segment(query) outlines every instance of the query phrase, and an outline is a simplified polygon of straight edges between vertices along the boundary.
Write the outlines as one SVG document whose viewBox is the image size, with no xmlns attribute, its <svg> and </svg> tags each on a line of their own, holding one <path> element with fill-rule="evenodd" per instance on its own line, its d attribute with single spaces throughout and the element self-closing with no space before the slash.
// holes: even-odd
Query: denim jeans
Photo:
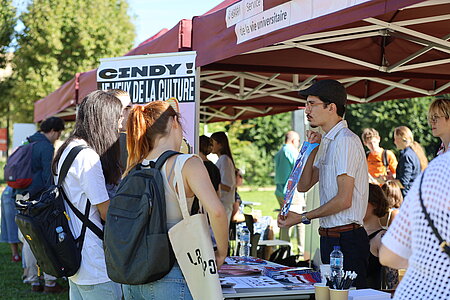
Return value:
<svg viewBox="0 0 450 300">
<path fill-rule="evenodd" d="M 123 285 L 123 291 L 125 300 L 138 299 L 152 299 L 159 300 L 164 299 L 169 300 L 191 300 L 193 299 L 188 288 L 187 284 L 177 263 L 176 263 L 169 273 L 161 279 L 147 284 L 137 285 Z"/>
<path fill-rule="evenodd" d="M 96 300 L 100 299 L 107 300 L 122 300 L 122 294 L 121 285 L 117 283 L 111 281 L 103 283 L 90 285 L 78 285 L 74 283 L 69 279 L 69 300 Z"/>
<path fill-rule="evenodd" d="M 358 288 L 366 288 L 367 284 L 366 280 L 369 254 L 369 241 L 367 233 L 363 227 L 360 228 L 341 233 L 339 238 L 326 237 L 322 236 L 320 238 L 320 247 L 322 264 L 330 264 L 330 254 L 333 250 L 333 246 L 340 246 L 344 256 L 344 271 L 355 271 L 358 275 L 353 285 Z"/>
</svg>

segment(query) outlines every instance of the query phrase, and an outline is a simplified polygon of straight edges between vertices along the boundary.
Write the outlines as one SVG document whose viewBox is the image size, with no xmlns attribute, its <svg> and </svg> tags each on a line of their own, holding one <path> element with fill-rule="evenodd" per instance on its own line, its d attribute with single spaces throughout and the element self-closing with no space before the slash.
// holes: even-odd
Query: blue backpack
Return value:
<svg viewBox="0 0 450 300">
<path fill-rule="evenodd" d="M 8 159 L 7 163 L 4 168 L 4 178 L 9 186 L 15 189 L 22 189 L 26 188 L 31 185 L 33 176 L 32 171 L 32 154 L 33 146 L 36 142 L 29 142 L 29 141 L 25 144 L 20 146 L 16 149 Z"/>
</svg>

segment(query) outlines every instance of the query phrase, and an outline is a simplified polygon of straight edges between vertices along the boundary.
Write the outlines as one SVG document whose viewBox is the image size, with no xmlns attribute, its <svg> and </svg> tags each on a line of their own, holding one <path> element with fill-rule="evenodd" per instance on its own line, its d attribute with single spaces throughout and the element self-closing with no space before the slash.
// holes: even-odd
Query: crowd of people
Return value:
<svg viewBox="0 0 450 300">
<path fill-rule="evenodd" d="M 307 131 L 307 138 L 310 143 L 320 143 L 320 147 L 313 150 L 306 163 L 297 187 L 299 191 L 305 192 L 318 182 L 320 193 L 320 207 L 301 213 L 289 212 L 287 216 L 278 216 L 279 227 L 288 227 L 300 223 L 309 224 L 311 219 L 319 219 L 320 248 L 322 263 L 329 263 L 329 256 L 334 246 L 339 246 L 344 255 L 344 269 L 355 271 L 358 275 L 355 285 L 358 289 L 369 286 L 380 289 L 396 287 L 398 275 L 394 269 L 408 268 L 395 294 L 395 299 L 447 299 L 450 295 L 448 291 L 450 259 L 444 251 L 450 252 L 447 242 L 450 238 L 448 209 L 450 202 L 447 176 L 449 155 L 447 151 L 450 140 L 450 99 L 436 99 L 430 106 L 428 117 L 433 136 L 441 138 L 442 145 L 437 158 L 429 165 L 423 148 L 416 142 L 410 129 L 405 126 L 396 127 L 393 133 L 394 142 L 400 153 L 398 162 L 392 152 L 384 150 L 379 146 L 380 136 L 375 129 L 364 129 L 361 141 L 370 149 L 366 154 L 358 137 L 348 129 L 344 116 L 347 95 L 344 87 L 339 82 L 332 80 L 323 80 L 300 92 L 301 96 L 306 98 L 306 115 L 311 127 L 320 127 L 324 135 L 316 131 Z M 423 212 L 426 206 L 431 211 L 428 218 Z M 422 182 L 423 172 L 431 174 Z M 436 231 L 441 233 L 443 240 L 437 239 Z M 425 203 L 422 209 L 418 202 Z M 434 224 L 427 219 L 434 219 Z"/>
<path fill-rule="evenodd" d="M 442 253 L 418 201 L 423 201 L 441 235 L 448 240 L 450 235 L 448 214 L 449 200 L 448 176 L 450 133 L 450 100 L 437 98 L 430 106 L 428 118 L 433 136 L 441 138 L 442 145 L 437 157 L 429 166 L 424 150 L 414 139 L 412 131 L 406 125 L 393 129 L 393 140 L 399 152 L 398 160 L 393 152 L 380 147 L 381 136 L 375 128 L 364 128 L 361 139 L 350 130 L 344 118 L 347 100 L 346 89 L 336 80 L 322 80 L 299 92 L 300 97 L 306 100 L 306 116 L 311 128 L 320 128 L 323 134 L 316 130 L 307 131 L 307 142 L 320 144 L 309 156 L 297 185 L 297 193 L 302 196 L 318 182 L 321 206 L 306 212 L 303 201 L 299 212 L 291 211 L 285 216 L 279 215 L 280 239 L 289 240 L 289 227 L 299 224 L 309 224 L 314 219 L 319 219 L 320 253 L 322 263 L 329 263 L 331 250 L 338 245 L 344 255 L 344 269 L 357 272 L 358 276 L 354 283 L 357 288 L 393 289 L 398 285 L 398 268 L 408 268 L 396 294 L 397 299 L 407 299 L 409 290 L 413 290 L 418 299 L 426 293 L 450 297 L 446 288 L 449 283 L 449 257 Z M 93 91 L 79 105 L 74 129 L 53 157 L 55 143 L 64 128 L 64 122 L 56 116 L 43 121 L 38 132 L 30 137 L 30 142 L 38 141 L 33 150 L 33 185 L 23 191 L 6 188 L 2 196 L 2 214 L 11 213 L 14 196 L 19 193 L 37 194 L 57 180 L 64 159 L 72 148 L 81 145 L 87 146 L 75 159 L 62 185 L 69 201 L 82 212 L 90 202 L 89 219 L 99 227 L 105 222 L 110 200 L 114 195 L 122 177 L 139 164 L 147 166 L 167 150 L 179 151 L 184 136 L 180 113 L 166 101 L 159 101 L 133 106 L 127 94 L 121 90 Z M 220 267 L 228 253 L 229 223 L 242 221 L 237 187 L 242 184 L 243 174 L 236 166 L 226 132 L 215 132 L 210 137 L 201 136 L 199 140 L 199 156 L 189 156 L 182 170 L 186 198 L 191 213 L 197 213 L 200 205 L 208 214 L 216 249 L 216 264 Z M 192 299 L 178 264 L 162 279 L 142 285 L 121 285 L 110 280 L 107 273 L 103 245 L 98 236 L 87 230 L 82 250 L 82 262 L 77 274 L 68 278 L 70 299 L 158 299 L 167 298 Z M 287 181 L 299 153 L 300 137 L 295 131 L 288 131 L 282 147 L 275 157 L 275 196 L 281 208 L 284 202 Z M 168 229 L 178 223 L 182 218 L 177 198 L 178 189 L 174 186 L 173 167 L 181 154 L 169 158 L 162 168 Z M 65 290 L 50 276 L 46 276 L 43 286 L 34 267 L 33 255 L 24 241 L 22 252 L 24 267 L 24 282 L 30 283 L 33 291 L 60 292 Z M 20 261 L 19 240 L 10 217 L 2 216 L 2 241 L 10 243 L 13 261 Z M 67 206 L 71 229 L 76 238 L 82 230 L 82 223 Z M 433 280 L 423 279 L 430 274 L 448 283 L 433 287 Z M 219 158 L 214 165 L 207 157 L 211 152 Z M 363 144 L 370 150 L 365 153 Z"/>
</svg>

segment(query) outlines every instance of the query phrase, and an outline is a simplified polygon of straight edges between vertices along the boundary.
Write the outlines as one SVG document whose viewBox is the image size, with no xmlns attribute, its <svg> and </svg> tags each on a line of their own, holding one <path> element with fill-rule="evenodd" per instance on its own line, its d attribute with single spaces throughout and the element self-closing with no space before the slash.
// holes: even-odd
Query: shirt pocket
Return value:
<svg viewBox="0 0 450 300">
<path fill-rule="evenodd" d="M 336 165 L 332 163 L 328 163 L 328 164 L 325 163 L 321 165 L 320 174 L 320 187 L 324 187 L 324 191 L 327 196 L 328 200 L 332 198 L 329 197 L 334 197 L 337 193 L 337 182 L 336 169 Z"/>
</svg>

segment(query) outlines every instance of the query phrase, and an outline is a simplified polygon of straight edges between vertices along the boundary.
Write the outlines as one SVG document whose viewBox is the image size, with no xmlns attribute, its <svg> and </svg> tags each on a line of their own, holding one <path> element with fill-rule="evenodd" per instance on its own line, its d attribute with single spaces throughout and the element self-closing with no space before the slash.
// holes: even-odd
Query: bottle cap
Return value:
<svg viewBox="0 0 450 300">
<path fill-rule="evenodd" d="M 59 227 L 56 227 L 56 232 L 59 233 L 63 232 L 63 228 L 61 226 L 57 226 Z"/>
<path fill-rule="evenodd" d="M 340 246 L 334 246 L 334 250 L 340 250 Z"/>
</svg>

